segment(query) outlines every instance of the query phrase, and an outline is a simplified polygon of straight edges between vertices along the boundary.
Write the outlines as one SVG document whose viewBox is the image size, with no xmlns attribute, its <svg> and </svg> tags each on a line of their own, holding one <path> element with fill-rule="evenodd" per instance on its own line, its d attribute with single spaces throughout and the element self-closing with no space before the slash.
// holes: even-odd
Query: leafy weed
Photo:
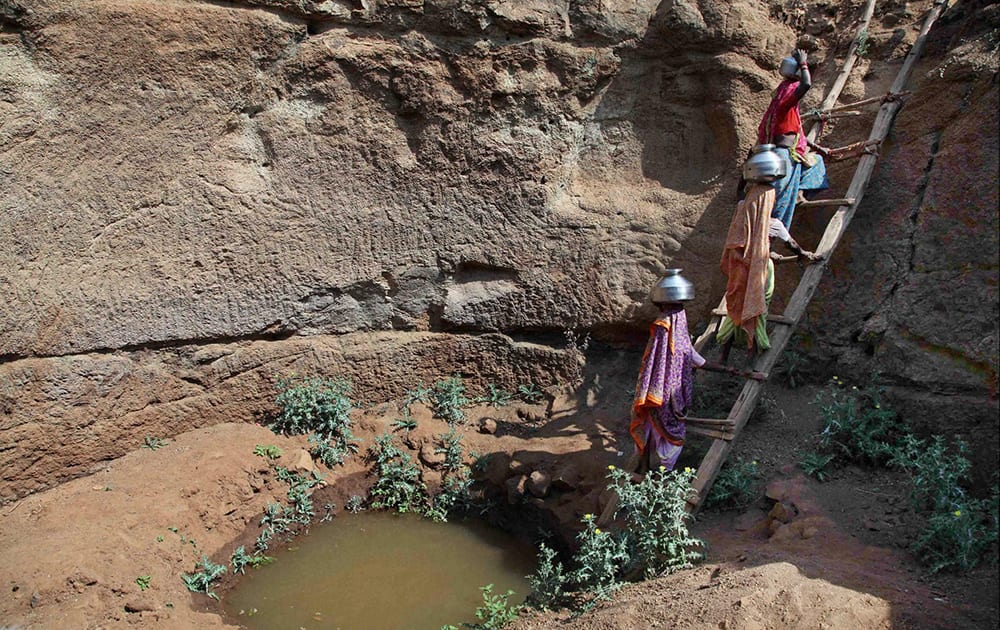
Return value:
<svg viewBox="0 0 1000 630">
<path fill-rule="evenodd" d="M 207 556 L 203 555 L 201 561 L 195 568 L 197 571 L 192 574 L 182 574 L 181 577 L 183 582 L 190 591 L 204 593 L 210 597 L 217 600 L 219 599 L 216 594 L 212 591 L 212 583 L 222 577 L 227 571 L 226 566 L 212 563 Z"/>
</svg>

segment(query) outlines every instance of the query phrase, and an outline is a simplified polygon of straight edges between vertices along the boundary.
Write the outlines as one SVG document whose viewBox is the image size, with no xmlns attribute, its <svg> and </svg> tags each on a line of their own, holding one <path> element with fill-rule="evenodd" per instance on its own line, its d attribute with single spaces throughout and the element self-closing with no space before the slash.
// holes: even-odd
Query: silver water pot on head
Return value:
<svg viewBox="0 0 1000 630">
<path fill-rule="evenodd" d="M 786 57 L 781 60 L 779 67 L 779 74 L 786 79 L 793 79 L 798 78 L 799 62 L 793 57 Z"/>
<path fill-rule="evenodd" d="M 694 284 L 680 275 L 681 269 L 668 269 L 663 277 L 658 280 L 650 291 L 650 300 L 656 304 L 662 304 L 693 300 L 695 296 Z"/>
<path fill-rule="evenodd" d="M 743 167 L 743 177 L 747 182 L 768 183 L 784 178 L 787 173 L 787 161 L 775 151 L 775 144 L 762 144 L 755 147 L 751 156 L 745 163 Z"/>
</svg>

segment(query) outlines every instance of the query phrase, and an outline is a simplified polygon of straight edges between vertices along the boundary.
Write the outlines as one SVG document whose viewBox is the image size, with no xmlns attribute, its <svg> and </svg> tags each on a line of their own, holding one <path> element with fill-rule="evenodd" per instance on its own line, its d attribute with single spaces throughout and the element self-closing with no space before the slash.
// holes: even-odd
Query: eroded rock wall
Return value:
<svg viewBox="0 0 1000 630">
<path fill-rule="evenodd" d="M 997 467 L 998 433 L 998 280 L 1000 163 L 998 81 L 998 53 L 1000 49 L 1000 6 L 991 2 L 959 3 L 941 18 L 908 87 L 914 92 L 899 115 L 863 203 L 831 265 L 833 271 L 822 286 L 820 299 L 812 304 L 809 334 L 819 349 L 836 359 L 843 370 L 860 379 L 879 372 L 904 418 L 919 432 L 959 437 L 973 448 L 977 478 L 989 484 Z M 893 55 L 893 32 L 873 38 L 867 83 L 874 88 L 893 77 L 877 63 Z"/>
<path fill-rule="evenodd" d="M 249 420 L 269 403 L 272 379 L 314 348 L 353 348 L 350 361 L 320 352 L 300 368 L 352 376 L 360 397 L 400 395 L 408 385 L 458 371 L 483 381 L 556 383 L 571 379 L 576 358 L 550 345 L 568 328 L 608 337 L 642 329 L 652 314 L 643 301 L 649 285 L 665 267 L 682 266 L 700 287 L 691 322 L 703 319 L 722 288 L 717 259 L 731 211 L 736 168 L 750 143 L 774 82 L 773 63 L 802 29 L 823 38 L 814 104 L 849 41 L 860 3 L 698 0 L 550 2 L 245 0 L 229 3 L 188 0 L 4 0 L 0 41 L 0 358 L 0 473 L 6 498 L 56 482 L 137 446 L 146 434 L 162 435 L 235 417 Z M 953 378 L 967 395 L 985 397 L 966 365 L 996 348 L 996 260 L 984 255 L 967 286 L 993 308 L 992 338 L 978 310 L 969 326 L 983 333 L 971 342 L 954 327 L 941 340 L 896 318 L 907 310 L 888 307 L 887 296 L 921 295 L 936 287 L 932 277 L 898 267 L 898 288 L 876 294 L 851 277 L 877 269 L 870 252 L 833 262 L 839 282 L 816 308 L 833 313 L 818 332 L 856 330 L 878 303 L 889 317 L 880 357 L 890 369 L 925 350 L 900 332 L 907 329 L 958 356 Z M 868 77 L 849 86 L 845 100 L 879 93 L 911 37 L 923 3 L 894 3 L 878 15 L 888 29 Z M 922 181 L 903 152 L 890 152 L 862 214 L 895 226 L 892 214 L 916 207 L 900 181 Z M 933 110 L 940 128 L 936 165 L 996 97 L 996 59 L 975 77 L 974 105 L 948 116 L 932 102 L 902 112 Z M 985 182 L 975 212 L 953 215 L 985 253 L 995 241 L 995 159 L 974 169 Z M 830 351 L 851 360 L 868 341 L 838 331 Z M 944 174 L 928 194 L 954 200 L 954 181 Z M 927 85 L 934 98 L 953 98 L 967 84 Z M 902 230 L 935 229 L 926 210 Z M 958 44 L 942 42 L 925 75 Z M 192 360 L 206 348 L 226 348 L 215 360 Z M 467 350 L 440 358 L 434 349 L 458 344 Z M 993 234 L 981 238 L 981 217 L 991 217 Z M 268 358 L 215 365 L 249 353 Z M 868 310 L 842 309 L 844 301 L 871 305 Z M 900 368 L 901 383 L 924 386 Z M 220 368 L 227 377 L 204 380 Z"/>
<path fill-rule="evenodd" d="M 655 3 L 609 14 L 607 23 L 584 19 L 582 42 L 571 38 L 573 18 L 556 2 L 509 16 L 489 3 L 390 3 L 342 15 L 336 3 L 254 2 L 230 6 L 193 2 L 98 1 L 65 3 L 23 2 L 7 44 L 11 95 L 4 200 L 5 266 L 16 272 L 4 280 L 3 354 L 12 357 L 61 355 L 168 342 L 375 330 L 549 330 L 627 322 L 648 279 L 681 253 L 708 187 L 699 183 L 733 164 L 737 102 L 724 91 L 748 94 L 767 85 L 766 6 L 736 5 L 729 30 L 709 29 L 698 12 L 663 11 L 662 26 L 706 39 L 707 53 L 647 32 L 646 21 L 657 18 Z M 577 182 L 606 184 L 611 190 L 575 190 Z M 559 28 L 538 16 L 562 17 Z"/>
</svg>

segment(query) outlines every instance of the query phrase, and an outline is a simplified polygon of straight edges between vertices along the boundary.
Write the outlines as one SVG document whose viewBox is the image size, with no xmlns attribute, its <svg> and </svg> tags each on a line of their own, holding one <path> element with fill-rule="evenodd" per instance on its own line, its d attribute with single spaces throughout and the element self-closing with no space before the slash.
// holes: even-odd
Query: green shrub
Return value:
<svg viewBox="0 0 1000 630">
<path fill-rule="evenodd" d="M 247 554 L 244 546 L 241 545 L 232 552 L 231 557 L 231 564 L 233 573 L 244 574 L 247 566 L 254 568 L 268 564 L 273 561 L 273 558 L 262 554 L 258 552 L 252 555 Z"/>
<path fill-rule="evenodd" d="M 757 498 L 757 481 L 761 476 L 756 461 L 746 462 L 738 458 L 726 463 L 719 473 L 705 501 L 705 508 L 732 509 L 730 508 L 743 509 Z"/>
<path fill-rule="evenodd" d="M 430 395 L 430 399 L 434 417 L 445 420 L 450 425 L 463 423 L 465 419 L 463 408 L 470 402 L 465 396 L 465 387 L 460 377 L 455 376 L 436 382 Z"/>
<path fill-rule="evenodd" d="M 461 512 L 468 509 L 471 504 L 470 489 L 472 481 L 469 476 L 467 467 L 463 469 L 446 475 L 442 483 L 440 491 L 430 499 L 430 505 L 425 515 L 433 520 L 444 522 L 448 517 L 457 512 Z"/>
<path fill-rule="evenodd" d="M 377 437 L 370 453 L 370 457 L 374 464 L 374 473 L 377 479 L 371 490 L 372 506 L 377 509 L 392 509 L 401 513 L 412 512 L 422 513 L 426 508 L 428 495 L 426 486 L 422 480 L 420 470 L 413 462 L 409 454 L 402 451 L 394 444 L 390 435 L 382 435 Z"/>
<path fill-rule="evenodd" d="M 825 426 L 820 435 L 821 447 L 843 461 L 875 465 L 885 463 L 894 453 L 892 445 L 900 432 L 895 412 L 881 401 L 883 389 L 878 383 L 877 374 L 863 391 L 853 386 L 849 391 L 838 377 L 834 377 L 831 387 L 817 398 Z"/>
<path fill-rule="evenodd" d="M 583 516 L 584 529 L 578 535 L 579 548 L 572 558 L 573 570 L 566 574 L 554 551 L 543 545 L 539 549 L 539 563 L 535 573 L 527 578 L 532 589 L 528 602 L 536 608 L 552 608 L 562 603 L 569 588 L 594 595 L 582 608 L 587 609 L 619 588 L 626 580 L 640 575 L 649 578 L 690 567 L 704 555 L 695 549 L 705 543 L 692 537 L 688 529 L 688 521 L 692 518 L 687 509 L 687 501 L 695 495 L 691 483 L 696 473 L 689 468 L 682 471 L 671 472 L 662 467 L 647 474 L 638 482 L 633 482 L 631 474 L 609 465 L 609 486 L 620 498 L 615 515 L 623 514 L 626 523 L 622 533 L 609 532 L 597 527 L 594 514 Z"/>
<path fill-rule="evenodd" d="M 284 506 L 279 503 L 267 504 L 259 525 L 264 528 L 255 541 L 255 549 L 260 553 L 267 551 L 275 534 L 296 533 L 301 527 L 309 524 L 315 515 L 310 491 L 323 480 L 313 472 L 313 477 L 305 477 L 280 466 L 274 466 L 277 479 L 290 485 L 286 495 L 290 505 Z"/>
<path fill-rule="evenodd" d="M 690 485 L 696 474 L 694 470 L 686 468 L 682 471 L 668 471 L 662 466 L 657 470 L 649 471 L 639 483 L 631 483 L 631 473 L 613 467 L 608 475 L 619 497 L 619 504 L 616 513 L 624 513 L 627 524 L 626 530 L 633 556 L 630 562 L 630 570 L 641 570 L 646 579 L 693 566 L 693 562 L 701 559 L 704 555 L 693 548 L 704 546 L 702 541 L 692 537 L 688 529 L 688 522 L 692 517 L 686 508 L 687 500 L 696 494 Z"/>
<path fill-rule="evenodd" d="M 441 521 L 446 521 L 449 515 L 459 510 L 468 508 L 470 501 L 470 492 L 471 480 L 469 467 L 464 464 L 463 450 L 461 442 L 462 436 L 452 428 L 448 433 L 438 436 L 441 446 L 435 449 L 435 453 L 442 453 L 446 456 L 442 466 L 444 474 L 439 492 L 431 498 L 430 505 L 426 515 L 434 520 Z"/>
<path fill-rule="evenodd" d="M 814 478 L 821 482 L 825 482 L 828 477 L 826 468 L 834 458 L 834 455 L 825 455 L 814 452 L 807 452 L 798 463 L 805 474 Z"/>
<path fill-rule="evenodd" d="M 290 518 L 296 522 L 303 525 L 308 525 L 311 521 L 315 514 L 314 507 L 308 487 L 299 485 L 290 488 L 287 495 L 291 504 L 290 508 L 285 509 L 291 514 Z"/>
<path fill-rule="evenodd" d="M 978 500 L 968 500 L 962 504 L 957 504 L 952 512 L 935 511 L 931 513 L 926 524 L 913 547 L 914 552 L 922 563 L 928 566 L 932 574 L 945 569 L 959 571 L 966 571 L 973 568 L 986 557 L 988 551 L 997 543 L 996 512 L 995 502 L 992 506 L 993 516 L 989 514 L 991 507 L 989 502 Z M 996 558 L 995 550 L 989 557 Z"/>
<path fill-rule="evenodd" d="M 544 399 L 544 394 L 535 384 L 522 385 L 517 386 L 517 396 L 522 400 L 530 404 L 536 404 L 540 402 Z"/>
<path fill-rule="evenodd" d="M 351 441 L 346 442 L 346 451 L 340 447 L 332 444 L 330 440 L 325 439 L 316 434 L 311 434 L 307 440 L 309 447 L 309 452 L 313 459 L 321 462 L 327 467 L 332 469 L 334 466 L 342 464 L 347 454 L 354 453 L 358 450 L 357 442 Z"/>
<path fill-rule="evenodd" d="M 309 451 L 313 458 L 330 468 L 343 463 L 345 457 L 358 451 L 358 444 L 352 433 L 350 413 L 354 406 L 349 397 L 351 387 L 348 381 L 341 379 L 326 380 L 318 378 L 280 380 L 277 384 L 279 393 L 275 401 L 280 410 L 269 426 L 275 433 L 294 434 L 313 433 L 308 437 Z M 274 460 L 282 452 L 276 447 L 258 445 L 254 453 Z"/>
<path fill-rule="evenodd" d="M 212 563 L 207 556 L 203 555 L 201 562 L 194 568 L 198 571 L 192 574 L 182 574 L 181 577 L 183 582 L 190 591 L 204 593 L 210 597 L 217 600 L 219 599 L 211 589 L 213 583 L 227 572 L 226 566 Z"/>
<path fill-rule="evenodd" d="M 963 503 L 967 499 L 963 484 L 968 482 L 971 465 L 966 456 L 968 451 L 967 445 L 961 440 L 956 440 L 955 455 L 949 453 L 944 436 L 935 436 L 928 442 L 909 434 L 904 436 L 889 464 L 908 472 L 910 476 L 910 495 L 913 506 L 919 510 L 952 511 L 957 503 Z"/>
<path fill-rule="evenodd" d="M 510 606 L 508 602 L 510 596 L 515 592 L 509 589 L 506 594 L 493 594 L 493 583 L 480 588 L 482 592 L 484 604 L 476 609 L 475 615 L 479 622 L 473 624 L 463 623 L 462 627 L 474 630 L 498 630 L 512 621 L 518 618 L 521 606 Z M 446 625 L 440 630 L 458 630 L 458 626 Z"/>
<path fill-rule="evenodd" d="M 462 436 L 452 427 L 447 434 L 442 434 L 438 436 L 441 446 L 435 449 L 435 453 L 446 455 L 442 466 L 445 471 L 452 472 L 459 470 L 464 466 L 463 459 Z"/>
<path fill-rule="evenodd" d="M 167 444 L 166 440 L 157 437 L 151 436 L 146 436 L 143 443 L 142 448 L 150 450 L 157 450 L 161 448 Z"/>
<path fill-rule="evenodd" d="M 819 398 L 825 426 L 819 440 L 827 455 L 809 454 L 799 463 L 805 471 L 823 481 L 823 469 L 834 457 L 850 463 L 887 464 L 908 472 L 910 479 L 910 497 L 914 508 L 928 519 L 911 549 L 933 574 L 943 570 L 965 571 L 972 568 L 985 556 L 994 557 L 998 538 L 998 491 L 995 483 L 991 499 L 976 499 L 967 492 L 971 468 L 965 444 L 959 439 L 951 450 L 943 436 L 936 436 L 928 440 L 917 438 L 900 427 L 895 415 L 881 400 L 882 390 L 875 375 L 870 385 L 861 390 L 856 387 L 848 389 L 838 377 L 834 377 L 829 391 Z"/>
<path fill-rule="evenodd" d="M 487 403 L 493 407 L 497 408 L 508 405 L 514 399 L 511 393 L 497 387 L 490 382 L 486 395 L 477 398 L 477 402 Z"/>
<path fill-rule="evenodd" d="M 403 418 L 398 418 L 392 422 L 391 426 L 393 431 L 399 430 L 404 431 L 404 436 L 408 436 L 409 432 L 417 428 L 418 424 L 416 420 L 412 418 L 408 407 L 403 407 Z"/>
<path fill-rule="evenodd" d="M 274 532 L 271 528 L 263 529 L 255 541 L 255 549 L 259 552 L 268 551 L 270 542 L 273 538 Z"/>
<path fill-rule="evenodd" d="M 868 55 L 871 42 L 869 33 L 867 29 L 863 29 L 858 33 L 857 40 L 856 55 L 860 58 L 866 58 Z"/>
<path fill-rule="evenodd" d="M 259 444 L 254 447 L 253 453 L 254 455 L 265 458 L 269 460 L 274 460 L 280 458 L 282 454 L 282 450 L 278 447 L 274 445 L 261 445 Z"/>
<path fill-rule="evenodd" d="M 140 587 L 140 591 L 144 591 L 148 589 L 151 585 L 151 575 L 141 575 L 136 578 L 135 583 Z"/>
<path fill-rule="evenodd" d="M 294 521 L 290 518 L 288 509 L 278 503 L 270 503 L 265 508 L 264 513 L 259 523 L 260 526 L 265 528 L 272 533 L 282 533 L 289 530 Z"/>
<path fill-rule="evenodd" d="M 313 432 L 321 439 L 330 441 L 334 447 L 345 453 L 357 450 L 351 430 L 350 411 L 355 408 L 349 397 L 351 389 L 349 382 L 343 379 L 326 380 L 318 378 L 280 380 L 277 384 L 279 393 L 276 399 L 279 412 L 269 426 L 276 433 L 295 435 Z"/>
<path fill-rule="evenodd" d="M 947 569 L 966 571 L 977 565 L 998 540 L 997 487 L 995 483 L 991 500 L 975 499 L 968 494 L 965 488 L 970 481 L 971 464 L 966 456 L 968 449 L 963 441 L 957 439 L 954 453 L 949 450 L 943 436 L 936 436 L 928 441 L 905 435 L 890 464 L 906 471 L 910 476 L 910 497 L 914 508 L 927 515 L 927 522 L 913 546 L 913 551 L 932 573 Z"/>
<path fill-rule="evenodd" d="M 345 509 L 354 514 L 358 513 L 364 510 L 364 501 L 362 497 L 358 495 L 352 495 L 348 500 L 345 505 Z"/>
<path fill-rule="evenodd" d="M 529 604 L 538 609 L 553 609 L 559 606 L 563 601 L 568 578 L 565 574 L 562 563 L 558 561 L 556 552 L 544 544 L 539 545 L 538 556 L 538 564 L 535 572 L 527 577 L 531 590 L 528 598 Z"/>
<path fill-rule="evenodd" d="M 479 622 L 471 626 L 476 630 L 497 630 L 519 617 L 520 606 L 512 606 L 508 604 L 509 597 L 513 595 L 515 591 L 509 590 L 504 594 L 493 594 L 493 583 L 481 588 L 484 604 L 476 609 L 475 614 Z"/>
<path fill-rule="evenodd" d="M 412 390 L 409 390 L 406 394 L 403 401 L 403 408 L 406 409 L 411 405 L 416 402 L 428 403 L 431 399 L 431 396 L 433 389 L 420 384 Z"/>
</svg>

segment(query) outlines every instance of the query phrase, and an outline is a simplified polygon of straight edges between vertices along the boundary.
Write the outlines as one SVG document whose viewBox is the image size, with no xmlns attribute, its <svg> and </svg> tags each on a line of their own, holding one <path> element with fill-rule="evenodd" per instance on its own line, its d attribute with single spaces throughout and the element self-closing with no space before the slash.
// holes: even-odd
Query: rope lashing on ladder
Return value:
<svg viewBox="0 0 1000 630">
<path fill-rule="evenodd" d="M 884 95 L 861 100 L 851 103 L 829 108 L 822 110 L 816 109 L 812 110 L 803 116 L 803 118 L 810 119 L 814 119 L 822 121 L 837 117 L 836 114 L 859 107 L 876 103 L 880 106 L 885 103 L 892 102 L 899 100 L 903 97 L 911 94 L 913 92 L 908 90 L 900 92 L 888 92 Z M 849 115 L 857 115 L 857 113 L 853 113 Z"/>
</svg>

